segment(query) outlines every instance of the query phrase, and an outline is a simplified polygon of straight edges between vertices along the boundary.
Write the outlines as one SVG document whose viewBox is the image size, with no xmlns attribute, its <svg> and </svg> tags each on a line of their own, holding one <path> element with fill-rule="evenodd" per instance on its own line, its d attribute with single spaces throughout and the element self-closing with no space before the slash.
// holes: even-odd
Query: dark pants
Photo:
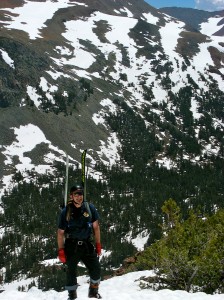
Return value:
<svg viewBox="0 0 224 300">
<path fill-rule="evenodd" d="M 67 280 L 65 290 L 77 290 L 77 266 L 80 261 L 84 263 L 87 268 L 89 272 L 90 280 L 93 283 L 99 283 L 101 275 L 101 269 L 99 261 L 93 245 L 88 241 L 84 241 L 82 244 L 76 240 L 70 238 L 65 240 L 65 247 L 67 270 Z"/>
</svg>

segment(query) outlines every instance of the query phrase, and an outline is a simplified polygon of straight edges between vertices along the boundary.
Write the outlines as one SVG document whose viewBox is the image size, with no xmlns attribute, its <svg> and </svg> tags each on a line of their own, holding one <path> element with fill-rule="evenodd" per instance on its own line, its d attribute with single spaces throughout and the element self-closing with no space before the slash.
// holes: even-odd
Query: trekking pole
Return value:
<svg viewBox="0 0 224 300">
<path fill-rule="evenodd" d="M 82 154 L 81 158 L 82 170 L 82 182 L 84 194 L 84 201 L 86 201 L 86 174 L 85 170 L 86 158 L 87 149 L 85 149 Z"/>
<path fill-rule="evenodd" d="M 83 192 L 84 204 L 89 214 L 91 220 L 92 216 L 92 213 L 90 209 L 89 204 L 86 199 L 86 183 L 88 168 L 86 173 L 86 157 L 87 149 L 85 149 L 82 154 L 81 158 L 82 172 L 82 178 Z"/>
<path fill-rule="evenodd" d="M 87 183 L 88 169 L 88 163 L 86 167 L 85 181 L 85 196 L 87 192 Z"/>
<path fill-rule="evenodd" d="M 66 155 L 66 174 L 65 183 L 65 187 L 64 202 L 64 206 L 68 205 L 67 204 L 67 200 L 68 186 L 68 179 L 69 163 L 69 159 L 67 153 Z"/>
</svg>

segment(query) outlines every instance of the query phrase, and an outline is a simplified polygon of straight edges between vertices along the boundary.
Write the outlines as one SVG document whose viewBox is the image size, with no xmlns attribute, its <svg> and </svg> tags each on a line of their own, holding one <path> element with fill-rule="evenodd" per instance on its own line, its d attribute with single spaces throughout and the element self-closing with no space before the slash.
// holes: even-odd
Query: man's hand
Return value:
<svg viewBox="0 0 224 300">
<path fill-rule="evenodd" d="M 66 257 L 65 253 L 64 248 L 60 248 L 58 251 L 58 257 L 59 259 L 62 263 L 66 263 Z"/>
</svg>

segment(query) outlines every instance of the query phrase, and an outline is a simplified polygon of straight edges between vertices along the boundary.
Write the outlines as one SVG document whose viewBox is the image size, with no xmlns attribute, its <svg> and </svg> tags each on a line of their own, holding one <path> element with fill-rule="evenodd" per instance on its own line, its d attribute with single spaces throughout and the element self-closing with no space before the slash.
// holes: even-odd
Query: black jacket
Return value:
<svg viewBox="0 0 224 300">
<path fill-rule="evenodd" d="M 81 207 L 77 209 L 72 203 L 71 210 L 71 216 L 69 221 L 66 220 L 66 216 L 68 207 L 66 207 L 63 209 L 59 218 L 58 228 L 64 230 L 65 230 L 66 236 L 70 238 L 73 238 L 79 240 L 87 240 L 91 237 L 92 231 L 92 223 L 99 219 L 99 215 L 96 209 L 93 204 L 89 204 L 90 209 L 92 214 L 92 218 L 90 218 L 89 214 L 84 204 L 84 202 Z"/>
</svg>

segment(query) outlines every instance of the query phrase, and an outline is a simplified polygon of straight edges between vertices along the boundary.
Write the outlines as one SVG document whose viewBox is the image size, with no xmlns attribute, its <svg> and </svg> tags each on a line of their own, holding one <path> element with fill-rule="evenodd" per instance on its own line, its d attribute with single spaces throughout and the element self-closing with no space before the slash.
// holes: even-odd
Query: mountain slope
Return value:
<svg viewBox="0 0 224 300">
<path fill-rule="evenodd" d="M 11 271 L 10 261 L 16 248 L 35 253 L 36 243 L 28 227 L 24 225 L 24 220 L 29 220 L 32 230 L 38 225 L 38 239 L 44 236 L 49 243 L 41 243 L 41 251 L 34 255 L 32 272 L 36 272 L 38 261 L 56 256 L 53 232 L 59 204 L 63 196 L 66 152 L 70 157 L 69 185 L 80 178 L 80 155 L 83 149 L 88 149 L 89 176 L 88 181 L 88 194 L 103 215 L 102 226 L 105 248 L 111 255 L 104 260 L 107 268 L 118 266 L 124 257 L 159 238 L 161 231 L 157 226 L 162 223 L 161 206 L 166 199 L 174 198 L 184 211 L 189 207 L 201 207 L 202 214 L 211 213 L 223 206 L 223 179 L 224 77 L 223 37 L 214 33 L 222 33 L 223 19 L 222 12 L 217 17 L 208 15 L 202 23 L 202 12 L 194 10 L 199 30 L 146 4 L 143 0 L 117 1 L 108 0 L 100 1 L 71 1 L 67 0 L 23 1 L 9 0 L 0 3 L 0 126 L 1 130 L 0 141 L 1 212 L 0 217 L 3 232 L 2 244 L 7 248 L 11 230 L 19 228 L 15 241 L 11 242 L 8 253 L 0 267 Z M 21 270 L 28 272 L 29 266 L 23 264 L 22 252 L 18 250 L 12 278 L 16 277 Z M 43 204 L 46 209 L 39 215 Z M 16 202 L 17 208 L 14 215 L 14 206 Z"/>
<path fill-rule="evenodd" d="M 195 30 L 200 31 L 200 24 L 207 21 L 207 20 L 215 15 L 215 13 L 213 12 L 211 12 L 199 10 L 188 8 L 168 7 L 163 7 L 165 8 L 161 8 L 160 11 L 169 15 L 179 20 L 180 20 L 189 26 L 190 26 Z"/>
<path fill-rule="evenodd" d="M 1 40 L 1 51 L 9 56 L 14 63 L 11 67 L 2 59 L 2 67 L 9 73 L 7 83 L 3 83 L 1 102 L 2 108 L 17 104 L 24 110 L 32 104 L 34 111 L 37 107 L 37 115 L 41 111 L 57 113 L 62 112 L 66 115 L 74 114 L 76 119 L 77 111 L 84 108 L 86 116 L 85 121 L 80 127 L 86 128 L 94 112 L 101 111 L 99 102 L 107 97 L 113 101 L 115 92 L 120 98 L 127 92 L 129 105 L 141 107 L 151 106 L 144 98 L 145 90 L 150 89 L 155 102 L 169 101 L 168 91 L 176 92 L 188 82 L 188 73 L 196 83 L 200 81 L 200 72 L 204 76 L 204 70 L 209 68 L 220 75 L 215 77 L 218 81 L 221 89 L 224 83 L 219 79 L 221 75 L 222 57 L 218 45 L 219 41 L 210 41 L 203 35 L 185 30 L 183 24 L 165 16 L 141 1 L 137 6 L 131 2 L 125 7 L 118 1 L 97 1 L 97 11 L 95 1 L 74 3 L 67 1 L 46 2 L 25 1 L 23 7 L 1 10 L 2 18 L 11 16 L 12 21 L 2 25 L 3 36 Z M 44 5 L 49 5 L 48 14 L 36 19 L 44 23 L 32 22 L 32 15 L 27 15 L 26 11 L 42 12 Z M 89 126 L 95 131 L 94 135 L 98 137 L 100 130 L 90 122 Z M 88 144 L 84 141 L 87 147 L 93 148 L 101 146 L 94 143 Z M 215 66 L 210 57 L 209 48 L 211 53 L 215 52 Z M 204 64 L 200 56 L 209 57 Z M 75 144 L 70 133 L 67 140 Z M 166 86 L 164 82 L 168 81 L 168 75 L 172 81 Z M 73 128 L 78 126 L 72 123 L 68 126 Z M 7 36 L 14 34 L 13 41 Z M 66 142 L 68 151 L 73 151 Z M 187 70 L 180 73 L 180 68 Z M 198 87 L 203 88 L 203 83 Z M 110 7 L 110 15 L 107 14 Z M 205 67 L 209 63 L 211 67 Z M 103 135 L 109 135 L 104 131 Z"/>
</svg>

